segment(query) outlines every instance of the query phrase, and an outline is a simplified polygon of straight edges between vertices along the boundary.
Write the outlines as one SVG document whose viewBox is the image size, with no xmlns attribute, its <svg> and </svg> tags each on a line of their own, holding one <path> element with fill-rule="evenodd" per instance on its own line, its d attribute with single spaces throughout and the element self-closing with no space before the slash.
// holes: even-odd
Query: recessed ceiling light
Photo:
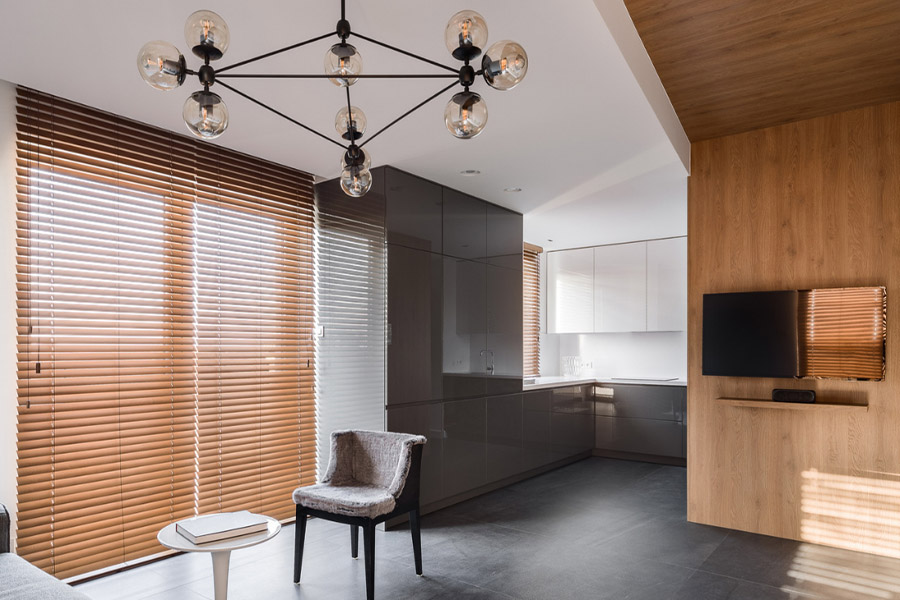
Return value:
<svg viewBox="0 0 900 600">
<path fill-rule="evenodd" d="M 481 171 L 474 169 L 467 169 L 459 172 L 463 175 L 466 176 L 473 176 L 480 175 Z"/>
<path fill-rule="evenodd" d="M 509 187 L 504 189 L 504 192 L 513 193 L 517 193 L 522 191 L 522 188 L 518 187 Z"/>
</svg>

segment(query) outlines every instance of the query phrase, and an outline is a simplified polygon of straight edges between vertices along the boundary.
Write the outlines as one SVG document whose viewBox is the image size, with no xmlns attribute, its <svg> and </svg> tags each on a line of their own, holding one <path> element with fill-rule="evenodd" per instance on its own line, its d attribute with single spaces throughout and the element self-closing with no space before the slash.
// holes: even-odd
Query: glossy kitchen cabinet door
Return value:
<svg viewBox="0 0 900 600">
<path fill-rule="evenodd" d="M 488 263 L 499 266 L 521 271 L 523 267 L 523 219 L 522 215 L 492 204 L 486 203 L 486 253 Z"/>
<path fill-rule="evenodd" d="M 442 188 L 437 184 L 390 167 L 381 170 L 385 179 L 387 242 L 437 253 L 442 253 Z"/>
<path fill-rule="evenodd" d="M 444 441 L 443 446 L 443 489 L 446 498 L 486 484 L 485 459 L 486 429 L 486 402 L 484 398 L 443 402 Z"/>
<path fill-rule="evenodd" d="M 646 272 L 647 246 L 645 242 L 594 247 L 594 332 L 634 332 L 647 330 L 647 297 Z"/>
<path fill-rule="evenodd" d="M 487 264 L 486 269 L 486 358 L 485 370 L 489 375 L 486 380 L 486 395 L 496 395 L 522 391 L 523 364 L 522 285 L 522 271 Z"/>
<path fill-rule="evenodd" d="M 613 390 L 613 396 L 598 394 L 595 406 L 596 415 L 602 416 L 650 419 L 672 421 L 682 421 L 686 396 L 686 387 L 680 386 L 645 385 L 625 385 L 601 384 L 600 388 Z"/>
<path fill-rule="evenodd" d="M 594 331 L 594 253 L 592 248 L 547 252 L 547 323 L 548 333 L 585 333 Z"/>
<path fill-rule="evenodd" d="M 551 391 L 551 411 L 556 413 L 579 414 L 594 414 L 592 400 L 593 398 L 592 385 L 577 386 L 562 388 L 553 388 Z"/>
<path fill-rule="evenodd" d="M 527 470 L 541 467 L 552 462 L 550 447 L 551 390 L 538 390 L 523 393 L 523 468 Z"/>
<path fill-rule="evenodd" d="M 442 329 L 443 365 L 443 398 L 448 399 L 484 396 L 486 387 L 485 379 L 491 375 L 487 371 L 488 361 L 486 323 L 486 264 L 449 257 L 443 257 L 443 325 Z"/>
<path fill-rule="evenodd" d="M 486 478 L 489 483 L 519 474 L 524 470 L 523 463 L 524 456 L 523 443 L 523 398 L 521 394 L 486 398 Z"/>
<path fill-rule="evenodd" d="M 443 484 L 443 413 L 442 406 L 438 403 L 433 404 L 391 408 L 387 409 L 387 423 L 388 431 L 422 435 L 428 440 L 423 450 L 421 473 L 420 501 L 422 505 L 444 499 Z"/>
<path fill-rule="evenodd" d="M 647 241 L 647 331 L 685 331 L 687 326 L 687 237 Z"/>
<path fill-rule="evenodd" d="M 673 457 L 681 457 L 683 450 L 683 425 L 679 422 L 651 419 L 623 418 L 596 416 L 596 447 L 601 449 L 640 454 Z"/>
<path fill-rule="evenodd" d="M 443 364 L 442 358 L 443 296 L 443 259 L 440 255 L 388 243 L 388 293 L 387 404 L 394 405 L 442 398 Z"/>
<path fill-rule="evenodd" d="M 567 458 L 592 450 L 594 438 L 594 416 L 589 414 L 582 414 L 551 412 L 551 460 L 559 460 Z"/>
<path fill-rule="evenodd" d="M 448 188 L 443 188 L 443 254 L 447 256 L 482 261 L 486 258 L 486 227 L 487 203 L 476 198 Z"/>
</svg>

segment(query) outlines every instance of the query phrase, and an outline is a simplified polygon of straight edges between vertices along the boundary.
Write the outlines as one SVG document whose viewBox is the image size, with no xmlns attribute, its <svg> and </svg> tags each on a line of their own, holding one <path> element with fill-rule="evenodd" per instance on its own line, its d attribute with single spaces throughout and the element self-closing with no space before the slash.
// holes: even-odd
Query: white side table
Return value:
<svg viewBox="0 0 900 600">
<path fill-rule="evenodd" d="M 194 544 L 177 532 L 175 523 L 169 524 L 160 531 L 157 538 L 162 545 L 175 550 L 189 552 L 207 552 L 211 553 L 213 569 L 215 600 L 227 600 L 228 571 L 231 551 L 256 545 L 272 538 L 280 531 L 281 525 L 276 519 L 265 516 L 268 522 L 267 531 L 223 540 L 202 545 Z"/>
</svg>

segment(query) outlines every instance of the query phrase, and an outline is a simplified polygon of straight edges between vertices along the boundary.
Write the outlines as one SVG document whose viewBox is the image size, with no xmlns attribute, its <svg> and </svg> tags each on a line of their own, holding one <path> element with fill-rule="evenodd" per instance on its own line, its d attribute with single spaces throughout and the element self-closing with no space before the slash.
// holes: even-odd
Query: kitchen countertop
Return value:
<svg viewBox="0 0 900 600">
<path fill-rule="evenodd" d="M 679 386 L 683 387 L 687 385 L 687 381 L 683 379 L 678 379 L 666 381 L 655 379 L 632 379 L 601 377 L 577 376 L 546 376 L 548 377 L 526 378 L 525 382 L 533 379 L 534 383 L 523 383 L 523 390 L 527 391 L 579 385 L 602 383 L 610 384 L 637 385 Z"/>
</svg>

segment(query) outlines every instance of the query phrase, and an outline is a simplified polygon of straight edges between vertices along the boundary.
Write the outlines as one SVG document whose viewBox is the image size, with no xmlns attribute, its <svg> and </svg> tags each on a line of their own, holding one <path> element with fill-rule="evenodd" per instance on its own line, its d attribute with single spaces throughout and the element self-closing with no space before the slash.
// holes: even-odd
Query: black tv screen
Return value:
<svg viewBox="0 0 900 600">
<path fill-rule="evenodd" d="M 786 378 L 828 378 L 858 380 L 880 380 L 884 379 L 886 334 L 886 290 L 884 286 L 706 294 L 703 298 L 702 375 L 718 376 Z"/>
<path fill-rule="evenodd" d="M 703 296 L 703 322 L 702 375 L 792 378 L 798 376 L 798 291 L 769 291 L 761 292 L 707 294 Z"/>
</svg>

